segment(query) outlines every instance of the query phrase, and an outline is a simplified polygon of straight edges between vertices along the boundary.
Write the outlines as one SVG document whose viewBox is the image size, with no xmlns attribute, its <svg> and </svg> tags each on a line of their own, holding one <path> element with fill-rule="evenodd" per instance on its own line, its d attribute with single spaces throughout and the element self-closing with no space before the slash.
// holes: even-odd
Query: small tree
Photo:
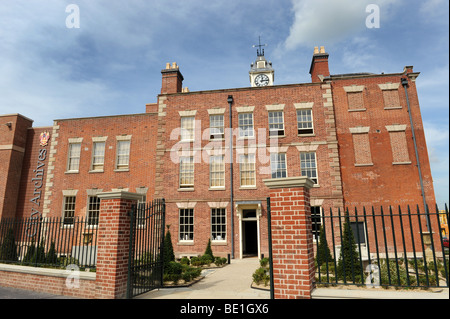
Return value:
<svg viewBox="0 0 450 319">
<path fill-rule="evenodd" d="M 350 224 L 349 215 L 348 217 L 348 210 L 345 214 L 345 221 L 344 226 L 343 237 L 341 240 L 341 251 L 338 264 L 338 271 L 337 271 L 339 278 L 344 279 L 344 277 L 347 282 L 349 279 L 357 281 L 362 282 L 361 273 L 361 268 L 359 255 L 353 233 Z"/>
<path fill-rule="evenodd" d="M 25 264 L 29 264 L 33 263 L 35 259 L 36 249 L 34 238 L 33 238 L 30 246 L 27 247 L 27 251 L 24 258 L 22 262 Z"/>
<path fill-rule="evenodd" d="M 48 253 L 47 251 L 46 259 L 46 263 L 51 264 L 56 264 L 57 262 L 57 258 L 55 246 L 55 242 L 52 241 Z"/>
<path fill-rule="evenodd" d="M 164 241 L 164 255 L 163 260 L 165 268 L 170 262 L 175 261 L 175 257 L 172 243 L 170 229 L 169 231 L 170 225 L 167 225 L 167 230 Z"/>
<path fill-rule="evenodd" d="M 204 255 L 206 255 L 210 256 L 212 261 L 216 260 L 215 259 L 215 258 L 212 251 L 211 246 L 211 241 L 209 238 L 208 242 Z"/>
<path fill-rule="evenodd" d="M 321 226 L 319 238 L 319 242 L 316 260 L 317 262 L 318 267 L 320 267 L 323 263 L 330 262 L 333 260 L 331 254 L 327 241 L 324 227 Z"/>
<path fill-rule="evenodd" d="M 10 228 L 7 233 L 0 247 L 0 260 L 3 261 L 8 261 L 15 262 L 18 260 L 17 251 L 17 247 L 15 243 L 15 239 L 14 232 L 12 228 Z"/>
</svg>

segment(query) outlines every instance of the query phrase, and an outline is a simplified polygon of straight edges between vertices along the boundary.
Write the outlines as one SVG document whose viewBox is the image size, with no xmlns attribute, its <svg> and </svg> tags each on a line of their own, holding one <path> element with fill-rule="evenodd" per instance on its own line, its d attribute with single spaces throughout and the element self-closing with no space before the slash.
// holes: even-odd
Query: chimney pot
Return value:
<svg viewBox="0 0 450 319">
<path fill-rule="evenodd" d="M 325 53 L 325 49 L 324 46 L 321 46 L 320 49 L 320 53 Z"/>
<path fill-rule="evenodd" d="M 318 54 L 319 53 L 319 49 L 316 45 L 316 47 L 314 47 L 314 54 Z"/>
<path fill-rule="evenodd" d="M 177 63 L 175 62 L 172 63 L 172 68 L 175 69 L 177 68 Z"/>
<path fill-rule="evenodd" d="M 166 63 L 166 69 L 170 69 L 170 63 Z"/>
</svg>

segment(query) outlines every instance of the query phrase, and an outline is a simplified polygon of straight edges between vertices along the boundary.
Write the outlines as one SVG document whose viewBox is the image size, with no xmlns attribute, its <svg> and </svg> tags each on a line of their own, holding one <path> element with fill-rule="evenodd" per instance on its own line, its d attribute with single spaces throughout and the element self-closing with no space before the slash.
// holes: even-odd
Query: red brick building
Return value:
<svg viewBox="0 0 450 319">
<path fill-rule="evenodd" d="M 73 216 L 86 216 L 93 227 L 98 223 L 99 200 L 96 196 L 99 192 L 122 189 L 142 195 L 142 201 L 165 197 L 167 205 L 166 224 L 170 225 L 175 253 L 179 256 L 202 254 L 211 238 L 214 254 L 224 256 L 230 252 L 236 259 L 247 255 L 268 254 L 266 200 L 270 193 L 263 179 L 307 176 L 315 182 L 310 191 L 311 212 L 316 215 L 331 209 L 377 205 L 423 205 L 423 193 L 428 204 L 435 205 L 434 192 L 415 82 L 417 75 L 409 65 L 402 72 L 389 74 L 355 74 L 329 75 L 328 55 L 323 48 L 315 49 L 311 65 L 311 83 L 275 85 L 272 65 L 259 53 L 249 72 L 251 87 L 192 92 L 183 87 L 183 77 L 177 63 L 169 64 L 163 69 L 161 90 L 156 103 L 146 105 L 146 113 L 90 118 L 55 120 L 52 128 L 33 128 L 31 120 L 17 114 L 0 116 L 0 158 L 2 163 L 0 185 L 0 217 L 28 217 L 33 214 L 62 217 L 69 226 Z M 51 139 L 45 144 L 45 132 L 49 133 Z"/>
</svg>

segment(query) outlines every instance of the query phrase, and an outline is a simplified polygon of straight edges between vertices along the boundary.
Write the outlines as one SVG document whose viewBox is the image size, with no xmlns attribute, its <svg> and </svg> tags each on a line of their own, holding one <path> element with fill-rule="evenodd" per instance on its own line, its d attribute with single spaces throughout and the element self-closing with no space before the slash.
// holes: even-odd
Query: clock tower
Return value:
<svg viewBox="0 0 450 319">
<path fill-rule="evenodd" d="M 249 72 L 250 81 L 252 87 L 258 87 L 269 86 L 273 85 L 274 81 L 274 70 L 271 62 L 266 60 L 264 54 L 264 49 L 260 48 L 265 45 L 262 45 L 259 41 L 259 45 L 255 45 L 252 47 L 260 47 L 257 50 L 257 58 L 255 62 L 251 64 L 251 68 Z"/>
</svg>

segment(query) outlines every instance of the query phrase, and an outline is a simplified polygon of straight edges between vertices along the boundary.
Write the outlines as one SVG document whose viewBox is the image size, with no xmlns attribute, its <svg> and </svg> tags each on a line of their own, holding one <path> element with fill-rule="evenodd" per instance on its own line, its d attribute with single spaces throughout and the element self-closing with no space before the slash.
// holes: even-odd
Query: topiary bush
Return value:
<svg viewBox="0 0 450 319">
<path fill-rule="evenodd" d="M 355 283 L 362 283 L 364 278 L 361 278 L 361 266 L 358 252 L 357 247 L 353 233 L 350 224 L 348 210 L 345 214 L 345 220 L 343 233 L 341 241 L 341 250 L 339 259 L 337 267 L 337 274 L 340 279 L 345 279 L 345 281 L 352 281 Z"/>
<path fill-rule="evenodd" d="M 8 262 L 8 261 L 13 262 L 19 261 L 18 260 L 17 251 L 17 247 L 15 243 L 14 229 L 10 228 L 7 233 L 0 247 L 0 260 Z"/>
<path fill-rule="evenodd" d="M 210 266 L 211 262 L 212 264 L 214 260 L 210 255 L 207 254 L 205 254 L 200 258 L 202 265 L 205 265 Z"/>
<path fill-rule="evenodd" d="M 214 261 L 215 265 L 220 266 L 224 265 L 225 263 L 226 265 L 227 260 L 226 258 L 216 257 Z"/>
<path fill-rule="evenodd" d="M 212 251 L 211 245 L 211 241 L 212 240 L 208 239 L 208 242 L 204 255 L 206 255 L 210 256 L 212 261 L 216 260 L 215 259 L 215 258 Z"/>
<path fill-rule="evenodd" d="M 190 265 L 190 261 L 188 257 L 184 257 L 180 260 L 180 264 L 185 265 Z"/>
<path fill-rule="evenodd" d="M 172 243 L 170 229 L 169 231 L 170 225 L 167 225 L 168 230 L 167 231 L 164 240 L 164 254 L 163 259 L 164 257 L 163 263 L 164 261 L 164 266 L 168 265 L 171 262 L 175 261 L 175 257 Z"/>
</svg>

